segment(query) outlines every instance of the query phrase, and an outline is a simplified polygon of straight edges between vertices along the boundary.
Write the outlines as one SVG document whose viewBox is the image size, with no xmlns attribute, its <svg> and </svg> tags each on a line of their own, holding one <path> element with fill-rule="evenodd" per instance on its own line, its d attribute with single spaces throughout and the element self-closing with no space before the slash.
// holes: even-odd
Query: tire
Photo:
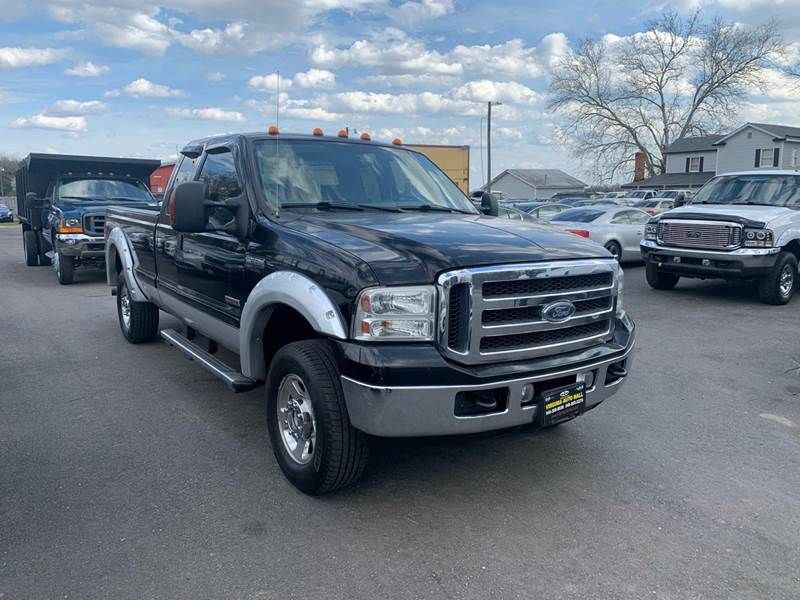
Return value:
<svg viewBox="0 0 800 600">
<path fill-rule="evenodd" d="M 646 265 L 646 280 L 651 287 L 658 290 L 671 290 L 676 286 L 680 278 L 678 275 L 659 271 L 658 266 L 652 262 L 648 262 Z"/>
<path fill-rule="evenodd" d="M 159 317 L 159 310 L 157 306 L 149 302 L 136 302 L 131 299 L 124 277 L 120 274 L 116 294 L 118 318 L 121 330 L 124 336 L 130 343 L 137 344 L 152 341 L 158 335 Z"/>
<path fill-rule="evenodd" d="M 617 261 L 617 262 L 621 262 L 621 258 L 622 252 L 620 244 L 615 241 L 609 241 L 604 246 L 606 250 L 608 250 Z"/>
<path fill-rule="evenodd" d="M 785 305 L 790 301 L 797 287 L 798 265 L 797 258 L 790 252 L 783 251 L 778 254 L 776 261 L 770 272 L 759 281 L 759 296 L 762 302 L 773 305 Z"/>
<path fill-rule="evenodd" d="M 351 425 L 341 387 L 339 372 L 328 341 L 322 340 L 306 340 L 289 344 L 280 349 L 273 359 L 266 382 L 267 403 L 267 423 L 273 452 L 283 473 L 292 484 L 306 494 L 317 495 L 331 492 L 352 484 L 361 476 L 368 459 L 368 447 L 366 436 Z M 294 455 L 289 447 L 293 440 L 296 448 Z M 289 412 L 278 412 L 282 407 Z M 300 441 L 292 433 L 300 436 Z"/>
<path fill-rule="evenodd" d="M 69 285 L 73 283 L 74 277 L 75 259 L 71 256 L 64 256 L 56 250 L 56 272 L 59 283 L 63 285 Z"/>
<path fill-rule="evenodd" d="M 26 266 L 37 266 L 39 263 L 39 251 L 38 234 L 32 230 L 23 230 L 23 244 Z"/>
</svg>

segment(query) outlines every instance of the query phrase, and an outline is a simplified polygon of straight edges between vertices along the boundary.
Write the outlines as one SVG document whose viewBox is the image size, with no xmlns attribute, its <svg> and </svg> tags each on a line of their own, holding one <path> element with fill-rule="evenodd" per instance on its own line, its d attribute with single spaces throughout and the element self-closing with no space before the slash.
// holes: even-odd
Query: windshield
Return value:
<svg viewBox="0 0 800 600">
<path fill-rule="evenodd" d="M 605 210 L 600 210 L 580 208 L 565 210 L 552 218 L 549 222 L 580 222 L 587 223 L 595 220 L 605 213 Z"/>
<path fill-rule="evenodd" d="M 715 177 L 694 196 L 692 204 L 751 204 L 777 206 L 797 208 L 800 203 L 800 175 L 752 174 L 754 175 L 736 175 Z"/>
<path fill-rule="evenodd" d="M 73 180 L 62 180 L 58 188 L 58 198 L 74 201 L 89 201 L 106 200 L 148 202 L 155 201 L 143 183 L 136 181 L 128 181 L 104 179 L 75 179 Z"/>
<path fill-rule="evenodd" d="M 653 208 L 658 206 L 661 201 L 659 200 L 646 200 L 640 201 L 635 203 L 634 205 L 639 208 Z"/>
<path fill-rule="evenodd" d="M 262 188 L 266 197 L 283 208 L 306 207 L 393 210 L 428 210 L 453 211 L 475 214 L 479 213 L 457 186 L 425 156 L 405 149 L 365 144 L 294 140 L 284 141 L 264 140 L 255 142 L 255 156 Z"/>
</svg>

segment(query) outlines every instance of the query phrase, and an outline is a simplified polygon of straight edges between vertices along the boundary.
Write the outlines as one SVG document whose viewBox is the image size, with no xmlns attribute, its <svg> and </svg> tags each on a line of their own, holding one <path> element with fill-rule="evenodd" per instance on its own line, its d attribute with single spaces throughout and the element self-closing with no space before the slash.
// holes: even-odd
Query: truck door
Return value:
<svg viewBox="0 0 800 600">
<path fill-rule="evenodd" d="M 247 245 L 236 237 L 235 213 L 228 208 L 218 207 L 210 210 L 208 231 L 200 233 L 184 233 L 176 250 L 176 263 L 178 290 L 183 300 L 231 325 L 238 326 L 242 306 L 246 298 L 245 279 L 245 260 Z M 219 202 L 243 196 L 244 192 L 234 157 L 229 147 L 217 147 L 208 150 L 195 179 L 208 183 L 208 200 Z"/>
</svg>

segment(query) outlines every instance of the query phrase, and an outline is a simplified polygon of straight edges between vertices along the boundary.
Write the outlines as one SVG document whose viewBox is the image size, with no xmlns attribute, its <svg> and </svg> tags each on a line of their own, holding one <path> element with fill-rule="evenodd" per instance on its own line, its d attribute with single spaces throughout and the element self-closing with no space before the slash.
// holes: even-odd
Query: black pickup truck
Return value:
<svg viewBox="0 0 800 600">
<path fill-rule="evenodd" d="M 622 269 L 601 246 L 567 233 L 483 214 L 428 158 L 401 145 L 338 137 L 286 135 L 273 132 L 222 136 L 196 141 L 185 147 L 169 183 L 160 211 L 125 206 L 108 209 L 107 278 L 114 290 L 122 333 L 133 344 L 150 340 L 159 334 L 159 308 L 179 318 L 186 330 L 163 329 L 160 336 L 239 392 L 265 384 L 268 428 L 274 453 L 287 478 L 302 491 L 317 495 L 346 485 L 359 478 L 367 459 L 367 436 L 427 436 L 471 433 L 530 424 L 549 426 L 570 420 L 618 391 L 630 368 L 635 327 L 622 308 Z M 487 194 L 484 213 L 496 213 L 497 203 Z"/>
</svg>

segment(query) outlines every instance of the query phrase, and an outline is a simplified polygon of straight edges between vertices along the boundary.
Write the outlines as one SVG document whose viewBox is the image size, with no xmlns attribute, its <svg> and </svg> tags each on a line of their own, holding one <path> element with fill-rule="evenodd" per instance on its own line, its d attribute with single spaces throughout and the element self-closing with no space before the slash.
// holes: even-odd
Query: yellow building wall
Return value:
<svg viewBox="0 0 800 600">
<path fill-rule="evenodd" d="M 469 146 L 422 145 L 416 144 L 407 144 L 406 146 L 424 154 L 452 179 L 465 194 L 469 196 Z"/>
</svg>

